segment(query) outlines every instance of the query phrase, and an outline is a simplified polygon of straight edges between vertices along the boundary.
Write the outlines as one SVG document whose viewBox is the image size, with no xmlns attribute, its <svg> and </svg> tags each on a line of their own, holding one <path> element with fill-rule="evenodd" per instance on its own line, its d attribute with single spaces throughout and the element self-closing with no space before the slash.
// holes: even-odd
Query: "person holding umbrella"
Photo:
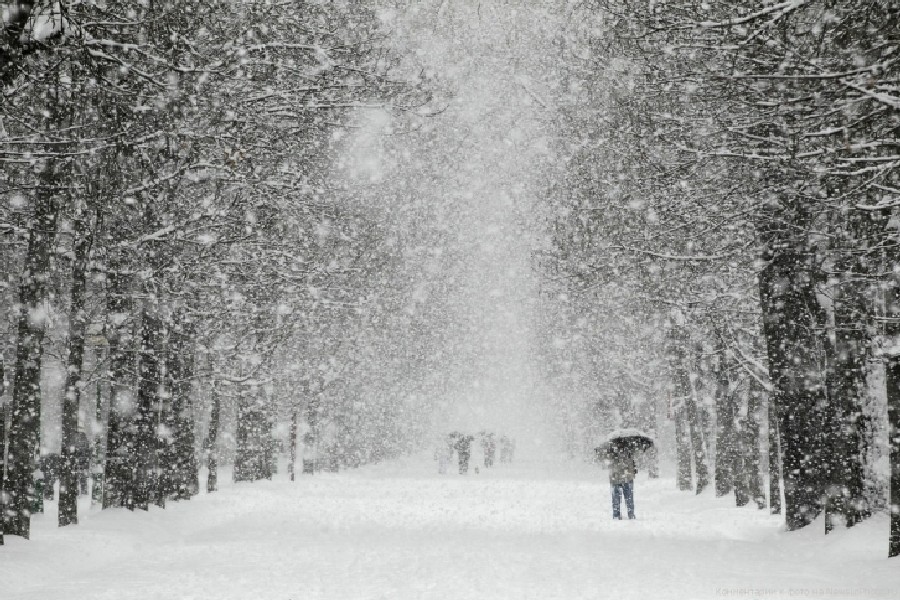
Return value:
<svg viewBox="0 0 900 600">
<path fill-rule="evenodd" d="M 474 436 L 464 434 L 460 434 L 458 437 L 454 446 L 458 455 L 459 473 L 462 475 L 467 474 L 468 470 L 469 462 L 471 451 L 471 445 L 474 440 Z"/>
<path fill-rule="evenodd" d="M 651 447 L 653 443 L 652 439 L 641 431 L 630 429 L 613 431 L 608 437 L 607 443 L 597 449 L 605 454 L 605 461 L 609 471 L 609 479 L 611 488 L 613 519 L 621 519 L 621 499 L 624 495 L 629 520 L 635 519 L 634 492 L 634 478 L 637 472 L 635 457 L 637 451 Z"/>
</svg>

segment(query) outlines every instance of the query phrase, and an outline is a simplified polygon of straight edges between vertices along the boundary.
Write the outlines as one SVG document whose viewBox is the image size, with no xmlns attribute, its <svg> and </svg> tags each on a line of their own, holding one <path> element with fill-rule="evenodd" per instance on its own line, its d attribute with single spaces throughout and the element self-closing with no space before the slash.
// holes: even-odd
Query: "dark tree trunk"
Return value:
<svg viewBox="0 0 900 600">
<path fill-rule="evenodd" d="M 254 410 L 255 398 L 248 398 L 248 392 L 241 391 L 238 398 L 238 408 L 236 428 L 236 444 L 233 468 L 233 481 L 237 482 L 247 480 L 254 480 L 258 478 L 254 468 L 256 449 L 257 430 L 256 415 Z"/>
<path fill-rule="evenodd" d="M 889 557 L 900 556 L 900 355 L 889 356 L 886 367 L 886 382 L 888 405 L 889 444 L 890 450 L 890 522 L 889 545 Z"/>
<path fill-rule="evenodd" d="M 651 479 L 659 479 L 659 455 L 657 446 L 653 445 L 647 452 L 647 457 L 648 477 Z"/>
<path fill-rule="evenodd" d="M 34 474 L 40 445 L 40 427 L 41 405 L 40 380 L 46 319 L 44 314 L 51 263 L 52 246 L 56 231 L 57 213 L 56 193 L 51 186 L 42 186 L 35 195 L 35 211 L 30 230 L 24 270 L 19 289 L 19 305 L 16 356 L 8 442 L 9 446 L 7 475 L 0 488 L 0 515 L 5 533 L 29 538 L 30 534 L 30 517 L 35 494 Z M 48 165 L 48 175 L 51 182 L 54 178 L 55 165 Z"/>
<path fill-rule="evenodd" d="M 270 410 L 263 412 L 263 421 L 262 426 L 263 436 L 262 440 L 263 464 L 262 476 L 267 479 L 271 480 L 276 471 L 275 453 L 274 440 L 272 434 L 274 424 Z"/>
<path fill-rule="evenodd" d="M 781 502 L 781 445 L 777 409 L 771 396 L 768 401 L 768 461 L 769 483 L 769 505 L 771 514 L 780 514 L 782 509 Z"/>
<path fill-rule="evenodd" d="M 131 322 L 133 305 L 130 277 L 124 270 L 124 265 L 117 262 L 110 265 L 107 280 L 107 339 L 109 343 L 109 357 L 110 401 L 107 415 L 106 438 L 106 455 L 103 491 L 103 508 L 126 506 L 126 492 L 131 486 L 132 472 L 131 468 L 128 431 L 135 401 L 132 381 L 135 367 L 133 326 Z"/>
<path fill-rule="evenodd" d="M 848 527 L 855 525 L 870 514 L 866 504 L 864 466 L 868 450 L 867 443 L 868 436 L 863 407 L 867 393 L 866 364 L 869 352 L 869 333 L 867 327 L 871 320 L 868 294 L 859 281 L 848 281 L 843 283 L 835 301 L 835 350 L 832 363 L 833 375 L 829 378 L 832 401 L 835 405 L 835 432 L 840 438 L 841 444 L 834 449 L 842 451 L 834 460 L 833 483 L 831 496 L 834 500 L 835 507 Z"/>
<path fill-rule="evenodd" d="M 261 399 L 255 391 L 249 394 L 242 395 L 240 400 L 237 427 L 237 444 L 234 467 L 234 481 L 253 481 L 263 478 L 272 478 L 271 459 L 270 426 L 266 416 Z"/>
<path fill-rule="evenodd" d="M 760 423 L 763 394 L 762 387 L 755 379 L 751 378 L 748 396 L 748 407 L 747 416 L 742 428 L 743 438 L 743 464 L 746 477 L 747 493 L 755 502 L 759 509 L 763 509 L 767 506 L 761 476 Z"/>
<path fill-rule="evenodd" d="M 7 429 L 6 424 L 8 412 L 6 403 L 0 402 L 0 494 L 2 494 L 6 477 L 7 451 L 7 438 L 6 433 Z M 5 379 L 5 366 L 2 360 L 2 354 L 0 354 L 0 398 L 4 395 L 6 390 Z M 0 546 L 4 545 L 4 520 L 0 511 Z M 0 499 L 0 510 L 4 509 L 2 499 Z"/>
<path fill-rule="evenodd" d="M 900 556 L 900 354 L 895 351 L 886 356 L 885 374 L 886 384 L 890 471 L 889 502 L 890 514 L 889 557 Z M 887 298 L 885 334 L 886 347 L 895 348 L 900 341 L 900 284 L 894 281 Z"/>
<path fill-rule="evenodd" d="M 158 453 L 160 445 L 157 435 L 157 426 L 160 421 L 160 390 L 162 383 L 160 375 L 163 325 L 159 317 L 145 307 L 142 317 L 141 332 L 141 348 L 138 371 L 139 375 L 137 408 L 132 429 L 131 466 L 134 476 L 130 493 L 126 495 L 126 508 L 148 510 L 151 498 L 158 498 Z"/>
<path fill-rule="evenodd" d="M 92 475 L 91 502 L 92 506 L 98 504 L 102 505 L 103 501 L 105 458 L 105 431 L 101 425 L 95 433 L 92 461 Z M 104 423 L 103 416 L 103 401 L 102 384 L 98 381 L 96 387 L 95 410 L 95 420 L 98 425 Z"/>
<path fill-rule="evenodd" d="M 157 435 L 156 462 L 158 466 L 158 505 L 164 506 L 166 498 L 179 499 L 179 491 L 183 483 L 183 468 L 178 455 L 179 422 L 176 404 L 179 404 L 178 395 L 181 391 L 178 384 L 183 376 L 183 364 L 179 354 L 182 341 L 180 337 L 180 324 L 173 321 L 176 317 L 170 313 L 164 357 L 164 384 L 166 392 L 160 399 L 157 417 L 162 424 L 166 435 Z"/>
<path fill-rule="evenodd" d="M 843 473 L 846 468 L 842 461 L 847 455 L 846 441 L 836 408 L 842 401 L 837 380 L 841 378 L 837 372 L 834 342 L 826 311 L 822 310 L 819 319 L 819 325 L 826 334 L 823 338 L 824 367 L 829 409 L 822 414 L 822 423 L 823 433 L 830 441 L 827 455 L 823 457 L 824 501 L 823 505 L 825 534 L 830 533 L 834 528 L 835 517 L 841 514 L 841 506 Z"/>
<path fill-rule="evenodd" d="M 187 498 L 199 494 L 199 463 L 196 451 L 195 424 L 195 406 L 192 394 L 192 387 L 195 376 L 194 331 L 192 327 L 187 330 L 183 350 L 184 376 L 179 383 L 179 403 L 178 407 L 179 423 L 179 436 L 177 442 L 177 450 L 179 458 L 179 462 L 184 468 L 184 478 L 183 497 Z"/>
<path fill-rule="evenodd" d="M 746 435 L 743 429 L 743 422 L 736 420 L 734 435 L 734 449 L 731 454 L 734 489 L 736 506 L 740 507 L 748 504 L 750 500 L 750 495 L 748 481 L 747 464 L 747 460 L 743 443 Z"/>
<path fill-rule="evenodd" d="M 218 443 L 217 439 L 220 422 L 221 403 L 220 396 L 215 381 L 212 382 L 212 398 L 213 402 L 211 412 L 209 430 L 207 440 L 208 454 L 208 469 L 207 492 L 213 492 L 217 490 L 217 455 Z"/>
<path fill-rule="evenodd" d="M 694 472 L 696 479 L 696 494 L 700 494 L 705 490 L 709 483 L 706 446 L 708 420 L 697 402 L 702 384 L 701 373 L 703 363 L 701 359 L 702 349 L 699 345 L 695 348 L 696 354 L 695 362 L 688 362 L 689 353 L 685 352 L 684 372 L 688 380 L 687 384 L 689 393 L 685 398 L 685 408 L 690 431 L 691 446 L 694 463 Z"/>
<path fill-rule="evenodd" d="M 684 491 L 690 490 L 692 481 L 692 458 L 690 433 L 691 429 L 686 408 L 687 400 L 693 392 L 690 380 L 690 374 L 686 365 L 686 348 L 687 340 L 682 328 L 676 326 L 669 331 L 668 338 L 669 349 L 667 355 L 675 399 L 674 415 L 675 419 L 676 465 L 676 480 L 678 489 Z"/>
<path fill-rule="evenodd" d="M 675 426 L 676 446 L 677 470 L 676 474 L 678 489 L 686 492 L 692 488 L 692 470 L 691 451 L 689 429 L 686 418 L 685 409 L 679 406 L 675 413 Z"/>
<path fill-rule="evenodd" d="M 730 393 L 725 349 L 723 345 L 718 352 L 716 403 L 716 453 L 715 476 L 715 492 L 717 497 L 721 497 L 731 493 L 735 486 L 735 461 L 738 454 L 737 441 L 735 426 L 736 411 L 734 395 Z"/>
<path fill-rule="evenodd" d="M 87 316 L 85 308 L 86 296 L 86 278 L 93 239 L 93 230 L 80 210 L 75 219 L 73 230 L 77 236 L 74 247 L 74 259 L 71 289 L 70 318 L 68 338 L 67 373 L 62 411 L 62 419 L 60 471 L 60 487 L 58 511 L 58 521 L 60 526 L 77 524 L 77 503 L 80 459 L 79 454 L 80 447 L 77 443 L 78 426 L 77 419 L 80 400 Z"/>
<path fill-rule="evenodd" d="M 158 325 L 155 356 L 159 385 L 156 401 L 152 405 L 151 416 L 154 430 L 148 443 L 152 446 L 152 488 L 150 494 L 150 501 L 161 508 L 165 508 L 167 499 L 173 496 L 176 488 L 174 477 L 174 454 L 175 420 L 172 408 L 175 391 L 172 386 L 172 375 L 169 371 L 171 364 L 167 338 L 167 324 L 161 318 Z"/>
<path fill-rule="evenodd" d="M 187 499 L 197 494 L 199 487 L 197 458 L 195 452 L 194 421 L 190 394 L 193 375 L 193 348 L 190 329 L 180 320 L 174 327 L 170 336 L 168 350 L 168 373 L 172 398 L 172 423 L 171 430 L 173 446 L 169 461 L 166 467 L 169 471 L 175 499 Z"/>
<path fill-rule="evenodd" d="M 706 454 L 702 424 L 698 408 L 695 400 L 692 394 L 685 399 L 685 411 L 690 430 L 691 451 L 694 462 L 694 469 L 696 477 L 696 493 L 699 494 L 705 490 L 709 483 L 708 476 L 708 470 L 706 462 Z"/>
<path fill-rule="evenodd" d="M 290 458 L 288 468 L 290 481 L 295 481 L 295 469 L 297 453 L 298 416 L 298 411 L 295 407 L 292 412 L 289 437 L 290 453 L 289 452 Z"/>
<path fill-rule="evenodd" d="M 740 507 L 748 504 L 750 500 L 750 494 L 748 486 L 745 457 L 741 448 L 739 451 L 735 452 L 733 457 L 734 463 L 734 493 L 736 506 Z M 743 430 L 738 426 L 736 436 L 738 440 L 742 440 L 744 435 Z"/>
<path fill-rule="evenodd" d="M 810 524 L 823 510 L 829 439 L 825 439 L 823 412 L 829 408 L 819 376 L 817 350 L 819 343 L 815 329 L 818 310 L 815 286 L 815 269 L 812 252 L 799 252 L 787 244 L 769 253 L 770 262 L 760 274 L 760 295 L 770 375 L 774 390 L 772 399 L 777 409 L 784 477 L 785 517 L 788 529 L 795 530 Z"/>
</svg>

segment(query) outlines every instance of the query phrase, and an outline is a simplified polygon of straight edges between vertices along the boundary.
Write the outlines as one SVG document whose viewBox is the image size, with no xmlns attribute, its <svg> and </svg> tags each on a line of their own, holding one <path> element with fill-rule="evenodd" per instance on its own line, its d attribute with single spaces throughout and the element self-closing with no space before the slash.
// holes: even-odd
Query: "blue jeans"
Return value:
<svg viewBox="0 0 900 600">
<path fill-rule="evenodd" d="M 621 519 L 620 504 L 621 501 L 620 492 L 624 495 L 629 519 L 635 519 L 633 489 L 633 481 L 619 484 L 611 484 L 613 519 Z"/>
</svg>

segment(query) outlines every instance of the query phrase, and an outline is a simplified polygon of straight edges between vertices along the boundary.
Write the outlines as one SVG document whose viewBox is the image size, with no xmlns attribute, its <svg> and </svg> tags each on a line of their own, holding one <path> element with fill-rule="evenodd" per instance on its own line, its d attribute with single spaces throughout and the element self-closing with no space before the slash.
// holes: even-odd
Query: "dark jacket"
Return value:
<svg viewBox="0 0 900 600">
<path fill-rule="evenodd" d="M 627 449 L 613 447 L 607 452 L 606 463 L 609 470 L 609 480 L 611 484 L 621 484 L 633 481 L 637 470 L 634 457 L 633 452 Z"/>
<path fill-rule="evenodd" d="M 455 447 L 457 451 L 460 455 L 469 456 L 471 451 L 471 444 L 474 439 L 472 436 L 462 436 L 456 443 Z"/>
</svg>

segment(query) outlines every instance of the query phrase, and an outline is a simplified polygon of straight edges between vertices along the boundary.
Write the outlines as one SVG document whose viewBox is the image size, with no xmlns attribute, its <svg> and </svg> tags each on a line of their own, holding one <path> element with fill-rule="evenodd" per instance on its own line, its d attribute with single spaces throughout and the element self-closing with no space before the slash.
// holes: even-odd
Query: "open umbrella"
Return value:
<svg viewBox="0 0 900 600">
<path fill-rule="evenodd" d="M 606 436 L 606 441 L 595 449 L 599 457 L 605 456 L 609 451 L 628 450 L 646 450 L 654 446 L 653 438 L 643 431 L 633 428 L 622 428 L 613 431 Z"/>
</svg>

